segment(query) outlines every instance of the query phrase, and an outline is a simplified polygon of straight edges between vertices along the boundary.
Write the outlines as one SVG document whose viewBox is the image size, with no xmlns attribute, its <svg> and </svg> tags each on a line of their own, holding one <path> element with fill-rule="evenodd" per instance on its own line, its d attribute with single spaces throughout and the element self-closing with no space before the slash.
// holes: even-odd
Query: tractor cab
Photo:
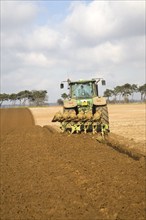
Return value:
<svg viewBox="0 0 146 220">
<path fill-rule="evenodd" d="M 105 80 L 97 79 L 88 80 L 84 81 L 81 80 L 77 81 L 70 81 L 69 79 L 65 82 L 68 82 L 68 88 L 70 91 L 70 98 L 74 99 L 78 99 L 91 98 L 98 96 L 98 82 L 101 80 L 102 85 L 105 85 Z M 63 87 L 64 89 L 64 85 L 62 82 L 60 85 L 61 90 Z"/>
<path fill-rule="evenodd" d="M 70 97 L 73 99 L 80 99 L 91 98 L 97 94 L 97 90 L 96 90 L 94 85 L 92 81 L 91 83 L 90 81 L 88 82 L 72 82 L 69 84 L 70 88 Z"/>
</svg>

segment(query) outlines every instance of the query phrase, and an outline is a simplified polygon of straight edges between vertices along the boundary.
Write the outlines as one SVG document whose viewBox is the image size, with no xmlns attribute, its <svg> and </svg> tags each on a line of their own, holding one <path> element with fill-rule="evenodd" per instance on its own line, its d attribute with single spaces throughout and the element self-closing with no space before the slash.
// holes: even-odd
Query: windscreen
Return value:
<svg viewBox="0 0 146 220">
<path fill-rule="evenodd" d="M 90 97 L 89 98 L 93 96 L 93 85 L 90 81 L 89 83 L 84 83 L 80 84 L 76 83 L 77 84 L 73 84 L 69 85 L 71 86 L 71 97 L 74 98 L 86 98 Z"/>
</svg>

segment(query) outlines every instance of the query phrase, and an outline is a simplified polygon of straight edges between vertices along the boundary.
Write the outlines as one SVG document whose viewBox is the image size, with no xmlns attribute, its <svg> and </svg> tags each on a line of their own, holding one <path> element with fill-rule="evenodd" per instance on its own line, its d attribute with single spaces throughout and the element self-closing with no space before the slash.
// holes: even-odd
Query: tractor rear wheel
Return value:
<svg viewBox="0 0 146 220">
<path fill-rule="evenodd" d="M 107 106 L 98 106 L 97 108 L 96 106 L 96 111 L 100 111 L 102 115 L 101 118 L 101 120 L 103 124 L 107 124 L 109 128 L 109 119 Z"/>
</svg>

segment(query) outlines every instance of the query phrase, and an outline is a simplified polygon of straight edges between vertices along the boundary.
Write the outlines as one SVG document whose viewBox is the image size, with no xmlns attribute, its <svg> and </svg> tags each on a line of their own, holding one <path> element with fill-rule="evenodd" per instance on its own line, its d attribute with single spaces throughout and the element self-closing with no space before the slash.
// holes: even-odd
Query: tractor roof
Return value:
<svg viewBox="0 0 146 220">
<path fill-rule="evenodd" d="M 73 81 L 69 81 L 69 84 L 78 84 L 91 83 L 89 82 L 94 83 L 98 80 L 94 79 L 90 79 L 92 80 L 83 80 Z"/>
</svg>

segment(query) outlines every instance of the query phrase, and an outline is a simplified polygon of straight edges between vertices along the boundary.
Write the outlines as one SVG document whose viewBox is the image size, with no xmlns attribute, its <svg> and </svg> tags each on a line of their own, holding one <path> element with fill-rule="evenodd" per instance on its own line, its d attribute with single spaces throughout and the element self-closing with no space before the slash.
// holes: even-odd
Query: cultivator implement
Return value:
<svg viewBox="0 0 146 220">
<path fill-rule="evenodd" d="M 60 122 L 60 128 L 62 132 L 68 132 L 72 134 L 74 133 L 78 133 L 85 132 L 83 133 L 91 132 L 94 134 L 98 132 L 101 132 L 102 135 L 105 135 L 105 133 L 108 133 L 109 129 L 108 125 L 104 123 L 102 119 L 102 115 L 101 111 L 98 111 L 93 115 L 91 111 L 84 112 L 82 111 L 77 114 L 76 113 L 74 110 L 67 110 L 63 113 L 59 112 L 58 111 L 55 115 L 52 121 L 53 122 Z"/>
</svg>

